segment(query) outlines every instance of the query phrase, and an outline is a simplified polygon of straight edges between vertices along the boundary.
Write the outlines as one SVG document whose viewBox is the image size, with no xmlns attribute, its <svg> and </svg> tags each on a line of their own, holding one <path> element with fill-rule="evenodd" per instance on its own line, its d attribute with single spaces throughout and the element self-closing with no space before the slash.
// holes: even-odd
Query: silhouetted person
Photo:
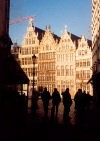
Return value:
<svg viewBox="0 0 100 141">
<path fill-rule="evenodd" d="M 69 88 L 66 88 L 65 92 L 62 93 L 63 98 L 64 112 L 64 118 L 65 118 L 69 117 L 70 107 L 72 103 L 71 96 L 69 92 Z"/>
<path fill-rule="evenodd" d="M 58 108 L 61 101 L 61 98 L 59 93 L 57 89 L 58 88 L 54 88 L 54 91 L 52 95 L 52 103 L 53 105 L 51 111 L 51 118 L 55 117 L 54 116 L 55 108 L 56 110 L 56 118 L 58 114 Z"/>
<path fill-rule="evenodd" d="M 84 94 L 82 93 L 82 89 L 78 89 L 78 90 L 75 95 L 74 98 L 75 104 L 75 108 L 78 112 L 79 111 L 83 110 L 84 106 Z"/>
<path fill-rule="evenodd" d="M 91 94 L 90 96 L 89 92 L 87 92 L 86 97 L 86 110 L 88 111 L 90 107 L 91 101 L 93 100 Z"/>
<path fill-rule="evenodd" d="M 82 89 L 78 89 L 78 90 L 75 95 L 74 99 L 75 103 L 76 114 L 76 118 L 78 122 L 82 121 L 82 114 L 84 110 L 84 94 L 82 93 Z"/>
<path fill-rule="evenodd" d="M 32 115 L 35 116 L 36 115 L 36 111 L 38 107 L 38 103 L 37 105 L 39 95 L 38 91 L 34 90 L 33 89 L 32 96 Z"/>
<path fill-rule="evenodd" d="M 83 107 L 84 105 L 83 110 L 85 110 L 87 106 L 87 94 L 85 90 L 83 92 Z"/>
<path fill-rule="evenodd" d="M 48 89 L 45 87 L 43 93 L 42 92 L 41 97 L 43 102 L 44 112 L 46 118 L 48 115 L 48 108 L 50 97 L 50 92 L 46 90 Z"/>
<path fill-rule="evenodd" d="M 90 103 L 92 99 L 91 95 L 88 93 L 85 92 L 87 91 L 83 91 L 83 107 L 84 105 L 83 109 L 86 111 L 90 110 L 89 109 Z"/>
<path fill-rule="evenodd" d="M 86 95 L 86 91 L 84 89 L 83 94 Z"/>
</svg>

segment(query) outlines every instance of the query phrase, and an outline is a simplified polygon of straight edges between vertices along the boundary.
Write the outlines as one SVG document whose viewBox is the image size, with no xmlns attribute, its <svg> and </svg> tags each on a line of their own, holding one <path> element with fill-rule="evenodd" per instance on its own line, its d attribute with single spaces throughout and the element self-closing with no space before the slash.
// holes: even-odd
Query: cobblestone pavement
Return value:
<svg viewBox="0 0 100 141">
<path fill-rule="evenodd" d="M 36 114 L 36 119 L 35 117 L 33 121 L 36 123 L 42 123 L 43 121 L 44 113 L 43 108 L 43 104 L 41 98 L 39 98 L 38 103 L 38 108 Z M 63 111 L 64 109 L 62 101 L 59 106 L 58 114 L 57 121 L 58 124 L 62 124 L 63 122 Z M 72 104 L 69 116 L 70 116 L 70 121 L 73 126 L 75 123 L 75 114 L 74 105 L 74 101 L 73 104 Z M 52 100 L 49 101 L 48 114 L 48 120 L 50 120 L 51 115 L 52 101 Z M 30 101 L 31 103 L 31 100 Z M 30 110 L 29 111 L 30 113 Z"/>
<path fill-rule="evenodd" d="M 62 101 L 59 106 L 58 118 L 53 121 L 50 120 L 52 104 L 52 103 L 51 99 L 49 105 L 48 119 L 44 118 L 43 104 L 41 98 L 39 98 L 38 103 L 38 108 L 36 114 L 36 116 L 32 116 L 29 109 L 29 113 L 26 118 L 24 118 L 23 115 L 21 119 L 20 114 L 18 115 L 15 113 L 10 114 L 13 116 L 8 116 L 9 112 L 8 111 L 6 115 L 7 116 L 4 115 L 4 118 L 1 118 L 0 127 L 0 141 L 9 141 L 7 140 L 14 141 L 90 141 L 99 141 L 100 139 L 100 132 L 99 134 L 100 128 L 100 108 L 95 108 L 91 107 L 90 111 L 84 113 L 86 114 L 82 115 L 82 119 L 83 119 L 81 123 L 77 123 L 75 120 L 74 101 L 71 107 L 70 116 L 70 120 L 66 122 L 63 121 L 63 111 L 64 109 Z M 29 102 L 29 105 L 31 105 L 31 99 Z M 10 108 L 13 108 L 12 105 Z M 7 111 L 11 110 L 9 108 L 6 108 L 10 110 Z M 0 118 L 2 116 L 1 114 Z M 2 129 L 1 127 L 2 124 Z M 3 112 L 4 113 L 4 109 Z"/>
<path fill-rule="evenodd" d="M 2 105 L 0 106 L 2 106 L 0 113 L 1 111 L 0 118 L 0 141 L 42 141 L 89 141 L 100 141 L 100 107 L 93 106 L 93 103 L 91 104 L 90 109 L 89 111 L 84 111 L 82 115 L 82 121 L 80 122 L 76 122 L 75 118 L 74 103 L 72 104 L 70 114 L 70 120 L 64 121 L 63 120 L 63 111 L 64 109 L 62 101 L 59 106 L 58 116 L 57 120 L 56 118 L 52 121 L 50 118 L 51 116 L 52 100 L 50 100 L 49 107 L 48 118 L 44 118 L 43 104 L 41 98 L 39 98 L 38 103 L 38 108 L 36 114 L 36 116 L 32 116 L 29 109 L 29 113 L 27 115 L 26 113 L 26 109 L 24 112 L 23 109 L 24 107 L 20 105 L 13 102 L 13 98 L 11 104 L 11 99 L 6 99 Z M 29 100 L 29 106 L 31 106 L 31 100 Z"/>
<path fill-rule="evenodd" d="M 61 141 L 81 141 L 98 141 L 100 140 L 99 133 L 100 126 L 99 125 L 100 122 L 98 122 L 99 120 L 100 115 L 98 117 L 96 110 L 92 111 L 91 110 L 83 115 L 83 119 L 84 119 L 81 124 L 77 124 L 75 121 L 75 117 L 74 102 L 73 103 L 71 107 L 70 116 L 70 122 L 68 123 L 64 123 L 63 118 L 63 109 L 64 109 L 62 101 L 61 104 L 60 102 L 58 116 L 57 120 L 55 120 L 53 124 L 50 122 L 51 110 L 52 105 L 52 101 L 50 99 L 48 115 L 48 120 L 43 118 L 44 116 L 42 100 L 40 98 L 38 101 L 38 107 L 36 115 L 34 118 L 30 116 L 27 129 L 30 136 L 31 137 L 27 139 L 31 139 L 40 140 L 52 141 L 56 140 Z M 96 117 L 98 120 L 96 122 Z M 99 112 L 100 113 L 100 109 Z"/>
</svg>

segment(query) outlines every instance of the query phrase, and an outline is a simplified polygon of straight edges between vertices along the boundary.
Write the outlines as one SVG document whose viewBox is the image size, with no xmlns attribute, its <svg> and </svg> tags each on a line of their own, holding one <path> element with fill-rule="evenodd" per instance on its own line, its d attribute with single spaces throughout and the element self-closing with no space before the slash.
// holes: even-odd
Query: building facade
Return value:
<svg viewBox="0 0 100 141">
<path fill-rule="evenodd" d="M 76 51 L 76 60 L 75 58 L 76 62 L 75 60 L 76 64 L 76 89 L 77 91 L 80 87 L 82 90 L 88 91 L 91 95 L 92 93 L 92 84 L 91 86 L 89 82 L 87 85 L 88 80 L 91 78 L 92 74 L 92 70 L 90 69 L 92 65 L 92 53 L 91 49 L 92 50 L 91 46 L 87 41 L 83 35 L 79 41 L 78 39 L 78 47 Z"/>
<path fill-rule="evenodd" d="M 39 42 L 38 37 L 38 33 L 35 32 L 35 29 L 32 23 L 32 19 L 30 19 L 28 29 L 27 27 L 27 31 L 24 37 L 24 39 L 22 43 L 22 45 L 19 51 L 19 56 L 20 64 L 22 68 L 28 77 L 30 81 L 29 86 L 30 86 L 29 88 L 29 92 L 32 92 L 33 84 L 33 77 L 35 77 L 34 80 L 35 88 L 37 88 L 37 74 L 38 62 L 37 64 L 38 52 Z M 32 56 L 35 54 L 36 57 L 35 68 L 34 67 Z M 26 87 L 25 85 L 23 89 L 27 92 Z M 33 76 L 33 72 L 35 69 L 35 76 Z"/>
<path fill-rule="evenodd" d="M 91 75 L 91 71 L 89 71 L 89 70 L 91 66 L 92 57 L 89 42 L 90 41 L 86 40 L 82 35 L 82 38 L 68 32 L 66 26 L 65 27 L 64 32 L 61 38 L 51 32 L 50 26 L 47 26 L 45 31 L 36 27 L 32 25 L 32 20 L 30 20 L 28 29 L 23 41 L 22 46 L 19 51 L 19 56 L 20 64 L 24 71 L 27 75 L 30 81 L 30 91 L 32 91 L 33 77 L 33 66 L 32 57 L 35 53 L 37 60 L 36 58 L 35 67 L 35 87 L 38 89 L 42 88 L 47 87 L 51 94 L 52 96 L 53 89 L 56 87 L 59 91 L 61 94 L 68 86 L 73 99 L 75 93 L 78 88 L 82 88 L 80 83 L 82 83 L 83 82 L 79 81 L 80 77 L 78 79 L 76 72 L 80 75 L 81 71 L 78 71 L 82 69 L 84 70 L 85 71 L 86 70 L 89 75 L 84 81 L 85 85 Z M 78 63 L 81 57 L 84 60 L 91 62 L 86 66 L 85 65 L 83 69 L 83 66 L 77 66 L 76 60 Z M 88 52 L 84 56 L 80 56 L 79 51 L 79 50 L 82 51 L 84 50 Z M 90 87 L 87 86 L 82 89 L 87 91 L 87 90 L 91 93 Z M 84 43 L 84 47 L 82 46 Z"/>
<path fill-rule="evenodd" d="M 46 26 L 46 30 L 44 35 L 40 43 L 39 50 L 38 66 L 38 86 L 43 87 L 47 87 L 50 92 L 52 93 L 54 88 L 55 88 L 55 65 L 56 65 L 55 61 L 56 55 L 56 51 L 58 40 L 60 38 L 54 37 L 55 36 L 51 33 L 49 25 L 47 28 Z"/>
<path fill-rule="evenodd" d="M 75 56 L 76 48 L 74 42 L 72 41 L 71 34 L 70 35 L 67 31 L 66 25 L 64 31 L 63 35 L 62 35 L 57 48 L 56 49 L 56 75 L 55 80 L 56 78 L 56 84 L 55 82 L 57 89 L 58 87 L 59 92 L 61 93 L 68 87 L 70 90 L 72 96 L 74 95 L 76 90 L 75 89 L 75 84 L 76 86 L 75 79 Z"/>
<path fill-rule="evenodd" d="M 93 54 L 92 52 L 93 67 L 92 66 L 93 72 L 100 72 L 100 0 L 92 0 L 92 50 Z"/>
<path fill-rule="evenodd" d="M 93 62 L 92 66 L 93 74 L 92 78 L 93 88 L 94 98 L 97 103 L 100 103 L 100 85 L 99 87 L 100 81 L 100 0 L 92 0 L 92 58 Z"/>
</svg>

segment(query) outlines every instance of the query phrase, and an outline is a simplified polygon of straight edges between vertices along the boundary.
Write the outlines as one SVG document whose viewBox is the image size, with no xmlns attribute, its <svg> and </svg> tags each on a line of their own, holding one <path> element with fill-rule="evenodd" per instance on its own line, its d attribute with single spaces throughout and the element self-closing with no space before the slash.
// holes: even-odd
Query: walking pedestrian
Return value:
<svg viewBox="0 0 100 141">
<path fill-rule="evenodd" d="M 84 101 L 84 94 L 82 93 L 82 89 L 78 89 L 78 90 L 75 95 L 74 98 L 75 104 L 76 114 L 76 118 L 77 122 L 82 122 L 82 117 L 84 109 L 84 104 L 85 106 Z"/>
<path fill-rule="evenodd" d="M 69 92 L 69 88 L 66 88 L 65 92 L 62 93 L 63 100 L 64 110 L 63 118 L 65 119 L 69 117 L 70 107 L 72 105 L 72 101 L 71 96 Z"/>
<path fill-rule="evenodd" d="M 56 117 L 57 119 L 58 112 L 58 108 L 61 101 L 60 93 L 58 92 L 57 88 L 54 88 L 54 91 L 52 95 L 52 103 L 53 105 L 51 111 L 51 118 L 54 118 L 55 108 L 56 110 Z"/>
<path fill-rule="evenodd" d="M 47 117 L 48 115 L 48 108 L 50 97 L 50 92 L 46 90 L 48 89 L 45 87 L 43 93 L 42 92 L 41 97 L 43 102 L 44 112 L 44 116 Z"/>
<path fill-rule="evenodd" d="M 38 90 L 37 92 L 34 88 L 34 91 L 32 93 L 32 115 L 35 116 L 36 115 L 36 111 L 38 107 L 38 103 L 37 105 L 39 95 Z"/>
</svg>

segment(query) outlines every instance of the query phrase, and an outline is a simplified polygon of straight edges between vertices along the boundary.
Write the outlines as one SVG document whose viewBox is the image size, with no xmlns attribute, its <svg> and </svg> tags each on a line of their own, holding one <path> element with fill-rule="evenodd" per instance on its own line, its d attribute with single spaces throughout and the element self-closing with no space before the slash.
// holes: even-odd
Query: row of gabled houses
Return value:
<svg viewBox="0 0 100 141">
<path fill-rule="evenodd" d="M 91 78 L 92 74 L 91 65 L 92 67 L 92 50 L 91 52 L 92 43 L 89 39 L 88 41 L 84 36 L 79 37 L 75 35 L 68 32 L 66 27 L 65 25 L 64 32 L 60 37 L 51 32 L 50 26 L 47 26 L 45 30 L 43 30 L 39 28 L 34 26 L 32 22 L 32 19 L 30 19 L 28 28 L 21 46 L 20 48 L 15 42 L 13 49 L 12 47 L 12 53 L 16 58 L 19 62 L 22 68 L 30 80 L 29 89 L 30 94 L 32 92 L 33 84 L 33 78 L 35 82 L 35 88 L 40 90 L 41 89 L 45 87 L 47 87 L 51 94 L 52 94 L 54 88 L 56 87 L 59 91 L 60 93 L 66 89 L 68 87 L 69 87 L 71 95 L 73 97 L 77 90 L 80 88 L 83 90 L 87 91 L 92 94 L 92 87 L 90 83 L 88 85 L 87 81 Z M 37 56 L 36 57 L 35 68 L 34 70 L 34 64 L 32 58 L 33 55 Z M 35 78 L 33 75 L 33 71 L 35 70 Z M 25 90 L 25 87 L 22 88 Z"/>
</svg>

